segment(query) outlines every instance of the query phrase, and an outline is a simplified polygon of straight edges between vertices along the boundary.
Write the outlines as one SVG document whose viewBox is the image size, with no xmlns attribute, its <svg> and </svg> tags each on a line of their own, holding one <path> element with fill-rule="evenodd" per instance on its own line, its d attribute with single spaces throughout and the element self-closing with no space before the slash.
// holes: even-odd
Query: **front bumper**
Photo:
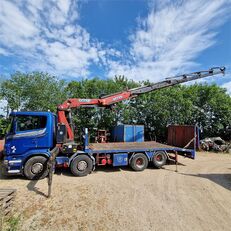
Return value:
<svg viewBox="0 0 231 231">
<path fill-rule="evenodd" d="M 21 168 L 22 164 L 22 160 L 18 159 L 16 159 L 18 160 L 14 159 L 9 160 L 5 158 L 4 159 L 1 163 L 1 173 L 4 175 L 21 175 L 22 173 Z"/>
</svg>

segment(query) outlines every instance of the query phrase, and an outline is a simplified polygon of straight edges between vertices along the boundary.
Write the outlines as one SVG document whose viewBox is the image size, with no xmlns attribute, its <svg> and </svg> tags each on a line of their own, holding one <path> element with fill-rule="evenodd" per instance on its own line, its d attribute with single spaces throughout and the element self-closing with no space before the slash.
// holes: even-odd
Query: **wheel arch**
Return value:
<svg viewBox="0 0 231 231">
<path fill-rule="evenodd" d="M 29 159 L 36 156 L 42 156 L 48 159 L 49 157 L 49 153 L 45 152 L 40 152 L 42 153 L 38 152 L 33 152 L 35 153 L 29 153 L 24 160 L 22 164 L 22 169 L 24 169 L 24 166 Z"/>
</svg>

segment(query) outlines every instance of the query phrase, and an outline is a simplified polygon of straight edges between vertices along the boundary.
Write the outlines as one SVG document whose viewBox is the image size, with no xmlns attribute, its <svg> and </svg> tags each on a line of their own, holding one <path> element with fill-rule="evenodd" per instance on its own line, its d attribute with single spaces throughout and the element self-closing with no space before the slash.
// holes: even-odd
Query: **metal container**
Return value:
<svg viewBox="0 0 231 231">
<path fill-rule="evenodd" d="M 184 148 L 199 149 L 200 137 L 199 138 L 200 131 L 199 127 L 195 125 L 169 125 L 168 128 L 168 142 L 167 140 L 168 145 Z"/>
<path fill-rule="evenodd" d="M 144 126 L 142 125 L 117 125 L 119 126 L 115 126 L 112 130 L 112 134 L 111 132 L 112 137 L 112 141 L 115 142 L 144 142 Z"/>
</svg>

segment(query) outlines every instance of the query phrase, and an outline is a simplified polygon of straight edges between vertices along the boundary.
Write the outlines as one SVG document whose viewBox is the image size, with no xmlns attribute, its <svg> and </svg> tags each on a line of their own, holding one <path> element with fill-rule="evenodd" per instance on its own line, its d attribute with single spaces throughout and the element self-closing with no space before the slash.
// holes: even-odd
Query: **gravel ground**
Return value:
<svg viewBox="0 0 231 231">
<path fill-rule="evenodd" d="M 15 216 L 20 215 L 20 222 L 17 230 L 29 231 L 34 230 L 75 230 L 124 230 L 128 231 L 153 230 L 185 230 L 230 230 L 231 222 L 231 155 L 210 153 L 198 153 L 196 160 L 185 159 L 180 157 L 180 165 L 176 174 L 174 165 L 168 165 L 163 169 L 154 169 L 151 167 L 142 172 L 134 172 L 127 168 L 101 168 L 86 177 L 79 178 L 73 176 L 67 171 L 59 171 L 54 175 L 52 193 L 52 198 L 46 199 L 47 189 L 47 180 L 45 179 L 37 182 L 33 181 L 28 181 L 21 177 L 0 177 L 0 188 L 4 188 L 9 187 L 18 189 L 14 205 L 14 212 Z"/>
</svg>

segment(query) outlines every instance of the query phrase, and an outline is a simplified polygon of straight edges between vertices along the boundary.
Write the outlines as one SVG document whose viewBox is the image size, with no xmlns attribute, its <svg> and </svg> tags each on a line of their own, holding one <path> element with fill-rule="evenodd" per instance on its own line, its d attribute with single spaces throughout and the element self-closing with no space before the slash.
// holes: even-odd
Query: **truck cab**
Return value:
<svg viewBox="0 0 231 231">
<path fill-rule="evenodd" d="M 24 174 L 27 178 L 32 179 L 36 176 L 46 175 L 46 168 L 44 167 L 50 155 L 50 151 L 55 145 L 56 120 L 56 115 L 50 112 L 13 112 L 10 114 L 11 122 L 8 131 L 5 138 L 4 155 L 4 159 L 3 163 L 4 173 L 9 175 L 12 174 Z"/>
</svg>

